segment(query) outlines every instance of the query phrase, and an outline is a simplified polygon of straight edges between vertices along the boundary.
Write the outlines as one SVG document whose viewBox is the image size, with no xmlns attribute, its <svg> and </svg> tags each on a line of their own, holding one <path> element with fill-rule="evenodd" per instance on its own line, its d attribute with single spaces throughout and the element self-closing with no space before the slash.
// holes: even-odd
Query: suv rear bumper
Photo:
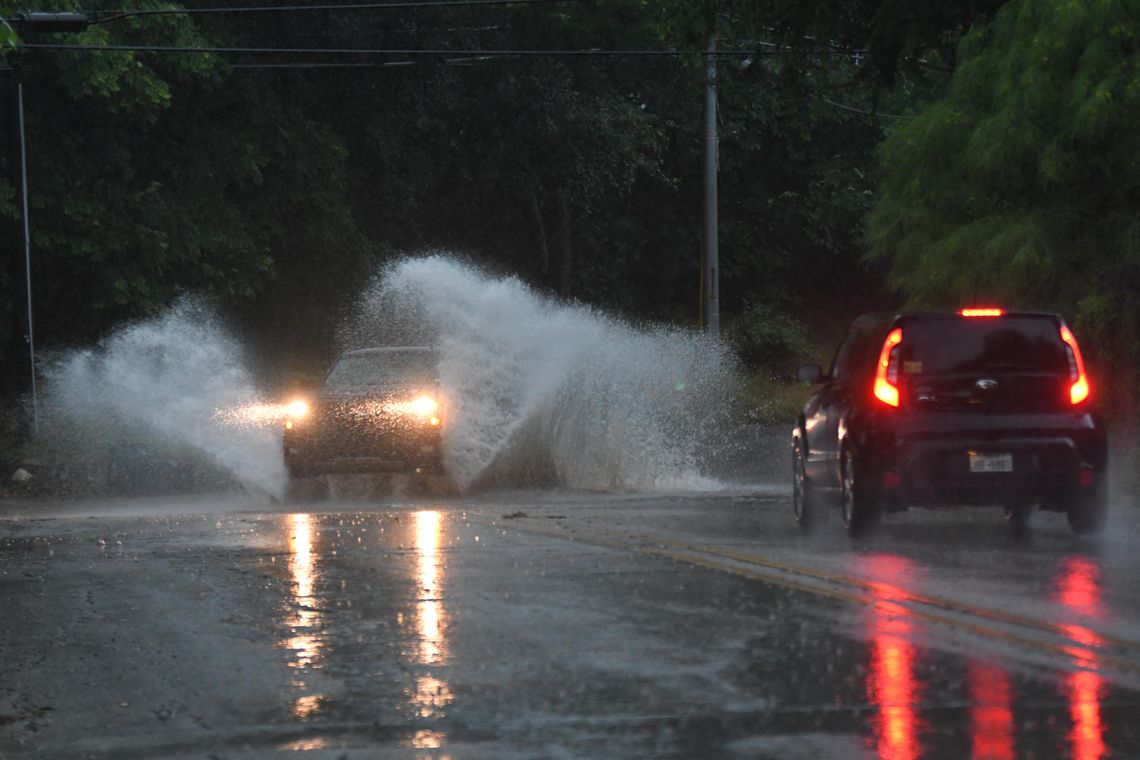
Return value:
<svg viewBox="0 0 1140 760">
<path fill-rule="evenodd" d="M 912 506 L 997 506 L 1016 507 L 1037 503 L 1042 509 L 1060 511 L 1091 497 L 1106 477 L 1107 447 L 1104 430 L 1092 413 L 1071 414 L 995 415 L 972 414 L 877 415 L 860 446 L 862 464 L 888 512 Z M 970 466 L 971 453 L 982 456 L 1009 455 L 1009 472 L 974 472 Z"/>
</svg>

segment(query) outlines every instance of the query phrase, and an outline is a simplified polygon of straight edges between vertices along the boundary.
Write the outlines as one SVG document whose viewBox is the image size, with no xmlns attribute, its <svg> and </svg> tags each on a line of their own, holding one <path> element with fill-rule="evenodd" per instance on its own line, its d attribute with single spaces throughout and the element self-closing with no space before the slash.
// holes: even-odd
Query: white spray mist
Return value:
<svg viewBox="0 0 1140 760">
<path fill-rule="evenodd" d="M 285 480 L 276 407 L 262 403 L 242 362 L 239 345 L 222 329 L 212 311 L 191 299 L 184 299 L 158 318 L 126 326 L 113 334 L 99 348 L 72 352 L 57 359 L 46 373 L 49 417 L 64 421 L 91 447 L 107 452 L 125 444 L 146 443 L 149 451 L 172 451 L 174 456 L 186 456 L 190 451 L 229 473 L 241 484 L 279 496 Z"/>
<path fill-rule="evenodd" d="M 558 303 L 540 296 L 514 277 L 495 277 L 447 257 L 438 255 L 403 260 L 385 269 L 365 293 L 355 317 L 341 336 L 344 346 L 437 343 L 441 358 L 441 384 L 451 409 L 445 432 L 445 465 L 462 489 L 483 484 L 514 486 L 557 484 L 573 488 L 613 490 L 706 489 L 718 484 L 703 474 L 730 419 L 728 408 L 736 383 L 731 360 L 718 342 L 691 332 L 663 328 L 639 329 L 586 308 Z"/>
</svg>

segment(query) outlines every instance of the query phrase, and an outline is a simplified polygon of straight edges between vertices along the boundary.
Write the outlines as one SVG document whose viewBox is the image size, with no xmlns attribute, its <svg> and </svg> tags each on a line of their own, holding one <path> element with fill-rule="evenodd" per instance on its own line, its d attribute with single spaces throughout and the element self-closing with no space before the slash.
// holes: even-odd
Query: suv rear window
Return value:
<svg viewBox="0 0 1140 760">
<path fill-rule="evenodd" d="M 952 374 L 1045 373 L 1066 375 L 1069 371 L 1068 355 L 1059 333 L 1059 328 L 1052 318 L 1042 316 L 1007 316 L 994 318 L 973 318 L 926 320 L 915 320 L 904 325 L 903 374 L 941 375 Z"/>
</svg>

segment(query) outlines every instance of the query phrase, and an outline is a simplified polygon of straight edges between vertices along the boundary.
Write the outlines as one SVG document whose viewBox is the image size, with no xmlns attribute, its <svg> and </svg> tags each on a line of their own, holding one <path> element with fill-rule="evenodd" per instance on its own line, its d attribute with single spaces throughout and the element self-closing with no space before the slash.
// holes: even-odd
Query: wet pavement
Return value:
<svg viewBox="0 0 1140 760">
<path fill-rule="evenodd" d="M 797 534 L 783 487 L 764 484 L 705 494 L 494 493 L 444 498 L 379 493 L 290 507 L 244 495 L 50 503 L 0 503 L 0 757 L 253 757 L 306 750 L 319 757 L 531 758 L 661 757 L 820 758 L 1099 758 L 1140 756 L 1140 553 L 1135 551 L 1140 509 L 1117 508 L 1109 532 L 1099 540 L 1074 539 L 1060 516 L 1039 514 L 1028 537 L 1010 537 L 999 513 L 910 513 L 891 518 L 869 541 L 850 542 L 836 521 L 810 538 Z"/>
</svg>

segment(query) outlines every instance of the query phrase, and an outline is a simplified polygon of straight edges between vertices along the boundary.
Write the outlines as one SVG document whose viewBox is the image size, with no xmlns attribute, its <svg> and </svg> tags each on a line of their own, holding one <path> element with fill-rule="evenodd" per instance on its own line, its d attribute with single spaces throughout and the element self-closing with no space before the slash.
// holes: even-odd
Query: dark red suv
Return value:
<svg viewBox="0 0 1140 760">
<path fill-rule="evenodd" d="M 900 511 L 912 506 L 998 506 L 1018 526 L 1036 509 L 1066 512 L 1074 533 L 1096 532 L 1104 525 L 1107 511 L 1107 444 L 1103 426 L 1090 404 L 1090 385 L 1076 339 L 1061 317 L 1053 313 L 1004 311 L 990 308 L 906 314 L 887 318 L 867 316 L 856 319 L 840 346 L 827 375 L 814 364 L 800 369 L 801 381 L 822 384 L 805 405 L 792 433 L 794 508 L 798 524 L 808 529 L 837 505 L 852 536 L 876 525 L 882 513 Z"/>
</svg>

